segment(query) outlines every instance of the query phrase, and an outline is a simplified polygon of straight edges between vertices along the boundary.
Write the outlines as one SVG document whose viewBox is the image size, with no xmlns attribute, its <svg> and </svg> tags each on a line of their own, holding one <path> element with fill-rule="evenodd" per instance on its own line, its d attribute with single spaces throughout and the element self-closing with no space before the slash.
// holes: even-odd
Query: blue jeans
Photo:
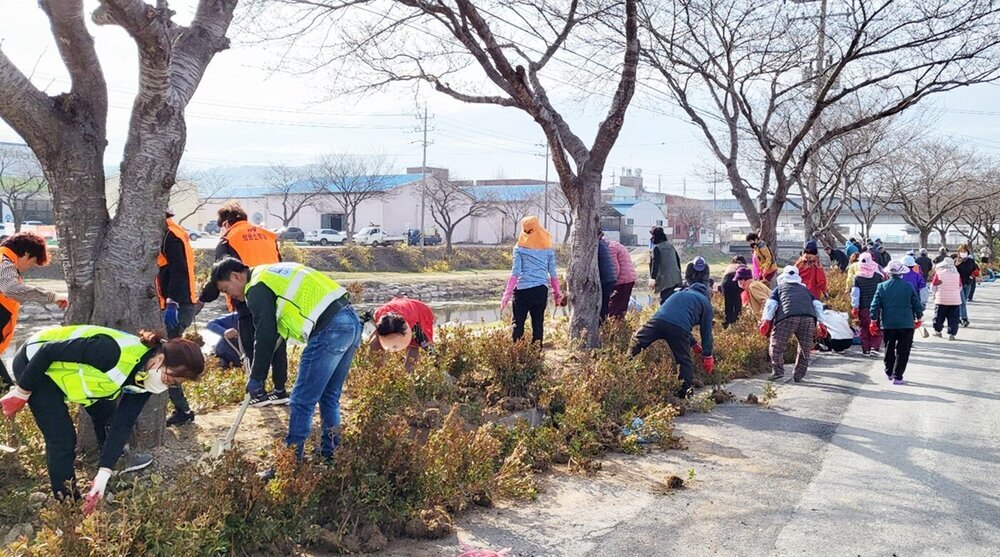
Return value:
<svg viewBox="0 0 1000 557">
<path fill-rule="evenodd" d="M 971 289 L 971 285 L 966 284 L 962 286 L 961 292 L 961 296 L 960 317 L 962 321 L 968 321 L 967 302 Z"/>
<path fill-rule="evenodd" d="M 321 455 L 330 457 L 340 440 L 339 432 L 340 420 L 340 400 L 342 389 L 355 353 L 361 341 L 362 329 L 358 316 L 351 306 L 346 306 L 320 329 L 313 331 L 301 356 L 298 375 L 290 399 L 289 431 L 285 441 L 288 446 L 295 446 L 298 458 L 302 459 L 304 455 L 304 445 L 311 432 L 312 419 L 318 402 L 320 409 L 322 432 Z"/>
</svg>

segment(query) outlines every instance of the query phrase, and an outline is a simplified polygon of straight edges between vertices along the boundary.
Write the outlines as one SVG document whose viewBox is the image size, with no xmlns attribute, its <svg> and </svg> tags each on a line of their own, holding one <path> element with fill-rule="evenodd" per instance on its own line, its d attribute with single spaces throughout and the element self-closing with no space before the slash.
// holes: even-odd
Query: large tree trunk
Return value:
<svg viewBox="0 0 1000 557">
<path fill-rule="evenodd" d="M 919 238 L 919 242 L 921 246 L 928 246 L 929 237 L 931 230 L 928 228 L 918 228 Z"/>
<path fill-rule="evenodd" d="M 589 173 L 575 179 L 579 182 L 576 188 L 563 186 L 568 198 L 572 198 L 575 225 L 571 237 L 570 259 L 567 274 L 567 281 L 573 295 L 573 311 L 570 323 L 570 336 L 575 339 L 582 339 L 586 348 L 599 346 L 599 320 L 601 296 L 597 262 L 597 244 L 600 221 L 597 209 L 600 201 L 600 187 L 601 177 L 599 173 Z M 570 191 L 579 192 L 575 195 L 570 195 Z"/>
<path fill-rule="evenodd" d="M 777 262 L 778 256 L 778 242 L 776 229 L 777 225 L 778 214 L 773 211 L 767 211 L 760 214 L 760 224 L 758 233 L 761 240 L 765 241 L 772 251 Z"/>
<path fill-rule="evenodd" d="M 186 139 L 186 130 L 182 108 L 161 105 L 154 114 L 140 109 L 135 110 L 131 127 L 121 167 L 119 195 L 117 209 L 96 262 L 95 301 L 92 322 L 128 331 L 144 328 L 159 330 L 163 328 L 155 291 L 156 257 L 164 232 L 165 216 L 170 190 L 176 179 L 176 172 Z M 162 444 L 165 420 L 166 394 L 150 398 L 137 424 L 136 444 L 142 447 L 154 447 Z M 154 119 L 157 126 L 149 125 Z"/>
</svg>

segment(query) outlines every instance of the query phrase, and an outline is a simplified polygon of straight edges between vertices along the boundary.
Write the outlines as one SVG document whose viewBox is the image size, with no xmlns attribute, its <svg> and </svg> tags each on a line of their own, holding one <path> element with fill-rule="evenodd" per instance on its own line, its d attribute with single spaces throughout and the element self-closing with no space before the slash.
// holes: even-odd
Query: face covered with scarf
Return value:
<svg viewBox="0 0 1000 557">
<path fill-rule="evenodd" d="M 859 268 L 858 275 L 865 278 L 871 278 L 875 273 L 882 274 L 881 269 L 878 264 L 874 263 L 870 252 L 865 252 L 859 258 L 860 265 Z"/>
</svg>

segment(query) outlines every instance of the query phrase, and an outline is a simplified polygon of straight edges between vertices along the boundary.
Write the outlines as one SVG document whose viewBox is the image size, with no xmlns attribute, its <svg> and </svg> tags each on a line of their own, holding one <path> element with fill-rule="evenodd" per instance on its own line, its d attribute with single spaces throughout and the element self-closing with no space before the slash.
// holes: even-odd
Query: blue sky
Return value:
<svg viewBox="0 0 1000 557">
<path fill-rule="evenodd" d="M 189 169 L 271 163 L 308 164 L 322 153 L 387 153 L 397 173 L 421 163 L 418 113 L 425 101 L 432 116 L 428 165 L 449 168 L 455 178 L 488 179 L 497 177 L 542 178 L 545 173 L 541 131 L 529 117 L 516 109 L 466 105 L 434 93 L 418 98 L 407 89 L 352 99 L 323 100 L 330 90 L 315 76 L 297 77 L 269 69 L 277 56 L 266 48 L 235 39 L 232 48 L 216 57 L 188 111 L 188 143 L 182 166 Z M 656 106 L 640 86 L 618 142 L 606 166 L 605 187 L 626 167 L 642 169 L 648 189 L 710 198 L 712 189 L 701 176 L 714 165 L 700 138 L 675 107 Z M 49 33 L 46 19 L 33 1 L 0 0 L 0 35 L 5 53 L 27 73 L 34 67 L 33 82 L 51 94 L 64 91 L 69 83 Z M 1000 147 L 1000 109 L 995 108 L 1000 86 L 990 84 L 967 88 L 934 98 L 921 109 L 938 115 L 929 133 L 954 138 L 994 155 Z M 125 139 L 128 114 L 137 79 L 135 47 L 119 28 L 93 28 L 110 90 L 109 143 L 106 164 L 117 167 Z M 606 100 L 598 96 L 582 105 L 571 99 L 579 92 L 553 85 L 553 92 L 567 119 L 588 144 L 603 114 Z M 15 132 L 0 122 L 0 141 L 19 141 Z M 172 2 L 182 21 L 192 1 Z M 89 10 L 97 3 L 84 0 Z"/>
</svg>

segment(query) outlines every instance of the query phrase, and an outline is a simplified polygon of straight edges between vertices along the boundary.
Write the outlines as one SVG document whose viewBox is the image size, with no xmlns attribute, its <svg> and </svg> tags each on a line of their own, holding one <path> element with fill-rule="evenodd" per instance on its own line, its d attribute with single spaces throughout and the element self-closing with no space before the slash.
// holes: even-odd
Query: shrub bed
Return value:
<svg viewBox="0 0 1000 557">
<path fill-rule="evenodd" d="M 47 491 L 41 438 L 27 412 L 18 419 L 19 431 L 0 429 L 3 435 L 19 435 L 26 448 L 16 455 L 0 457 L 0 486 L 4 490 L 0 520 L 5 526 L 29 520 L 35 524 L 33 539 L 21 537 L 8 551 L 28 555 L 145 555 L 290 554 L 299 546 L 339 552 L 375 551 L 397 536 L 436 537 L 450 534 L 452 516 L 473 505 L 487 506 L 499 499 L 535 497 L 536 472 L 561 464 L 582 472 L 599 468 L 599 457 L 609 451 L 642 452 L 652 446 L 677 447 L 672 423 L 684 404 L 673 397 L 679 383 L 668 346 L 660 341 L 634 359 L 628 353 L 631 336 L 653 309 L 602 327 L 602 348 L 591 352 L 542 349 L 524 342 L 512 343 L 506 326 L 481 329 L 443 328 L 436 332 L 435 352 L 423 356 L 414 371 L 406 372 L 400 357 L 360 349 L 348 379 L 343 442 L 331 463 L 309 460 L 301 465 L 276 441 L 272 449 L 250 455 L 238 446 L 203 473 L 190 466 L 113 481 L 114 499 L 86 518 L 77 506 L 50 501 L 39 511 L 27 504 L 33 491 Z M 736 325 L 716 332 L 717 372 L 710 377 L 698 368 L 697 381 L 709 384 L 767 371 L 766 341 L 756 332 L 756 318 L 746 313 Z M 196 408 L 203 410 L 238 402 L 242 397 L 243 371 L 212 369 L 204 382 L 187 390 Z M 547 324 L 546 347 L 568 347 L 566 320 L 553 319 Z M 256 477 L 262 461 L 275 464 L 277 479 L 266 484 Z M 509 413 L 534 412 L 534 425 Z M 641 429 L 623 434 L 637 417 L 642 419 Z M 78 473 L 81 478 L 92 477 L 92 464 Z"/>
</svg>

